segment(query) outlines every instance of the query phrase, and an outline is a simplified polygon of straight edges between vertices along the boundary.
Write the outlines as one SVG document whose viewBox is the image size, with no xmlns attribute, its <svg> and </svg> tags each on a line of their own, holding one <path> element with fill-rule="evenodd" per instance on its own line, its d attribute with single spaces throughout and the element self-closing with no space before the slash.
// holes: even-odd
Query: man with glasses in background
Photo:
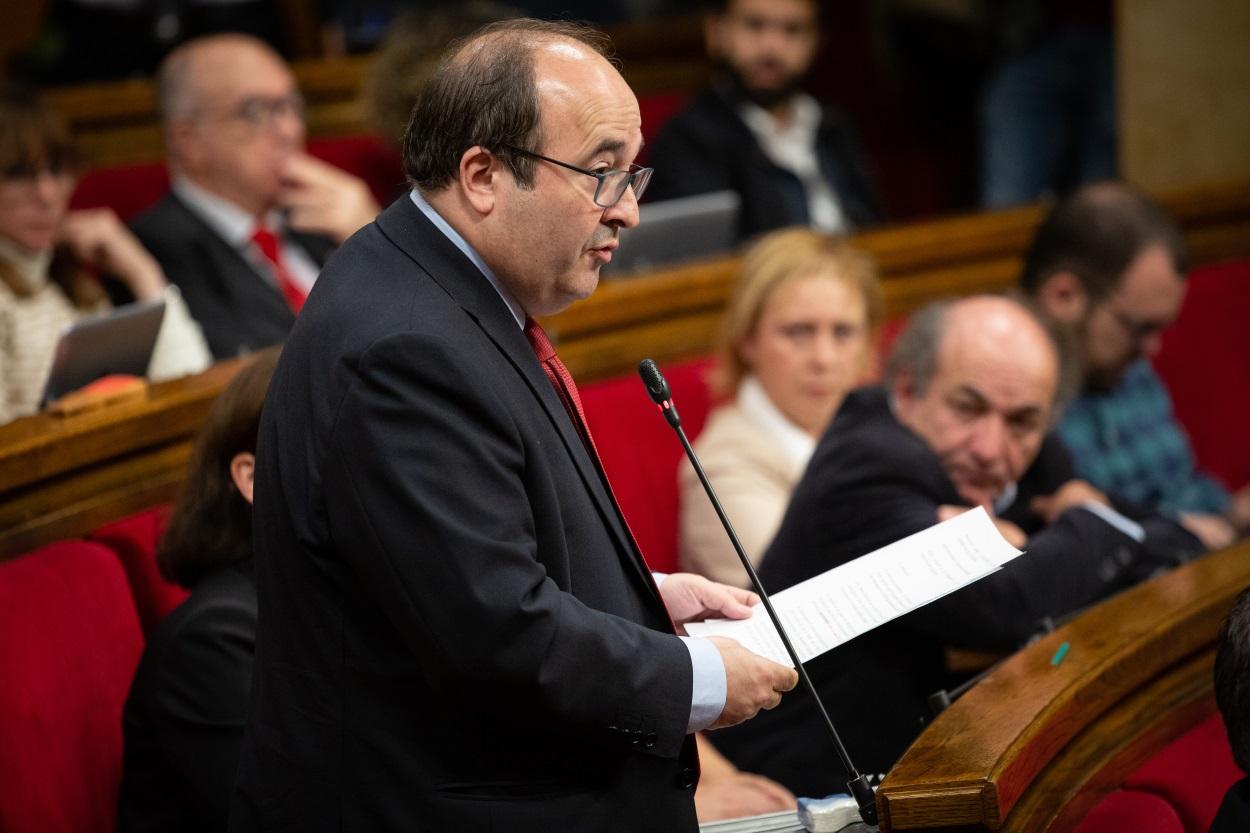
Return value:
<svg viewBox="0 0 1250 833">
<path fill-rule="evenodd" d="M 336 246 L 377 215 L 378 207 L 364 182 L 304 153 L 304 105 L 288 66 L 266 44 L 247 36 L 231 34 L 195 39 L 171 53 L 161 67 L 157 85 L 172 183 L 171 193 L 133 223 L 134 232 L 179 287 L 194 317 L 200 322 L 215 358 L 222 359 L 281 342 L 289 331 L 326 257 Z"/>
<path fill-rule="evenodd" d="M 594 33 L 578 26 L 521 19 L 495 24 L 450 47 L 411 113 L 404 145 L 405 169 L 414 188 L 348 241 L 328 264 L 286 343 L 265 404 L 257 445 L 254 516 L 256 576 L 260 616 L 252 699 L 231 820 L 232 830 L 508 831 L 696 831 L 693 794 L 699 775 L 693 732 L 738 723 L 775 704 L 798 681 L 794 670 L 753 655 L 733 640 L 681 637 L 683 624 L 708 616 L 747 617 L 754 594 L 689 574 L 653 575 L 641 556 L 600 467 L 573 380 L 537 321 L 592 293 L 623 229 L 638 223 L 638 202 L 651 171 L 632 164 L 643 143 L 638 103 Z"/>
<path fill-rule="evenodd" d="M 1148 359 L 1160 350 L 1162 333 L 1178 316 L 1186 290 L 1187 255 L 1179 230 L 1158 204 L 1130 185 L 1110 182 L 1086 186 L 1056 205 L 1042 223 L 1025 259 L 1020 285 L 1042 315 L 1055 324 L 1065 338 L 1074 372 L 1079 376 L 1080 394 L 1064 411 L 1058 430 L 1072 455 L 1078 475 L 1099 488 L 1139 502 L 1177 520 L 1211 549 L 1227 546 L 1250 529 L 1250 488 L 1231 497 L 1223 486 L 1197 468 L 1188 440 L 1174 416 L 1170 396 Z"/>
</svg>

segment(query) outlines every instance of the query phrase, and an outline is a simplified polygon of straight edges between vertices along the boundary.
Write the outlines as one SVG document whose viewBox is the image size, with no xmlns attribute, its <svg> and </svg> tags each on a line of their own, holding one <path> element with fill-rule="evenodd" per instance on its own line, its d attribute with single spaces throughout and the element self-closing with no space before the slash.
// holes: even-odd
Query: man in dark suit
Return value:
<svg viewBox="0 0 1250 833">
<path fill-rule="evenodd" d="M 721 0 L 705 21 L 705 40 L 715 65 L 712 80 L 684 111 L 671 118 L 658 135 L 650 157 L 658 172 L 651 199 L 661 200 L 722 190 L 734 190 L 742 199 L 738 234 L 742 238 L 789 225 L 808 225 L 824 232 L 840 232 L 877 223 L 881 216 L 854 130 L 845 118 L 802 91 L 801 84 L 814 59 L 819 41 L 819 3 L 814 0 Z"/>
<path fill-rule="evenodd" d="M 1031 636 L 1044 618 L 1068 614 L 1200 549 L 1198 542 L 1176 525 L 1110 498 L 1071 476 L 1071 464 L 1058 441 L 1047 436 L 1060 378 L 1057 351 L 1045 330 L 1024 307 L 1003 297 L 977 297 L 929 308 L 915 315 L 890 356 L 887 389 L 864 388 L 849 395 L 815 453 L 759 570 L 766 587 L 778 591 L 981 504 L 990 511 L 1004 536 L 1025 553 L 998 572 L 813 660 L 808 668 L 858 765 L 870 772 L 885 772 L 921 730 L 929 695 L 952 684 L 943 655 L 947 646 L 1007 651 Z M 739 766 L 771 776 L 799 794 L 823 795 L 837 787 L 840 774 L 826 748 L 807 741 L 817 729 L 800 694 L 750 725 L 713 736 L 718 747 Z"/>
<path fill-rule="evenodd" d="M 650 172 L 630 166 L 642 143 L 637 100 L 585 29 L 519 19 L 486 28 L 447 56 L 417 103 L 406 137 L 405 165 L 416 187 L 345 244 L 329 261 L 286 345 L 262 417 L 256 471 L 256 573 L 261 619 L 251 708 L 231 823 L 234 830 L 693 830 L 697 763 L 691 731 L 736 723 L 775 703 L 797 681 L 793 670 L 761 659 L 732 641 L 675 636 L 683 623 L 710 615 L 746 616 L 752 595 L 683 573 L 659 578 L 658 589 L 635 546 L 598 465 L 572 381 L 531 316 L 551 314 L 592 292 L 622 228 L 637 223 L 636 196 Z"/>
<path fill-rule="evenodd" d="M 378 208 L 364 182 L 303 153 L 303 105 L 292 74 L 280 57 L 262 42 L 242 35 L 220 35 L 195 40 L 172 52 L 161 67 L 159 90 L 172 182 L 171 193 L 132 224 L 136 234 L 181 291 L 192 314 L 200 324 L 215 358 L 222 359 L 281 342 L 289 331 L 325 259 L 336 246 L 376 215 Z"/>
</svg>

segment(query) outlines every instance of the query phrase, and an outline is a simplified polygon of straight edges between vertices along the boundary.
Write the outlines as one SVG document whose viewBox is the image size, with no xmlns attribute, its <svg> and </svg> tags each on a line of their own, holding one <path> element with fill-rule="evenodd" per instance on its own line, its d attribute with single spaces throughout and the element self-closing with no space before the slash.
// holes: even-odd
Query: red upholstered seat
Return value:
<svg viewBox="0 0 1250 833">
<path fill-rule="evenodd" d="M 640 110 L 644 143 L 642 150 L 637 160 L 637 164 L 646 164 L 648 149 L 666 122 L 684 107 L 690 99 L 689 93 L 678 91 L 641 96 L 638 101 Z"/>
<path fill-rule="evenodd" d="M 1223 723 L 1220 714 L 1216 713 L 1165 747 L 1125 780 L 1123 787 L 1157 795 L 1173 806 L 1188 833 L 1206 833 L 1212 822 L 1229 787 L 1244 776 L 1233 760 Z"/>
<path fill-rule="evenodd" d="M 1075 828 L 1075 833 L 1187 833 L 1174 808 L 1166 801 L 1150 793 L 1124 789 L 1109 793 Z"/>
<path fill-rule="evenodd" d="M 1188 432 L 1200 466 L 1222 479 L 1225 485 L 1235 490 L 1250 481 L 1250 446 L 1238 421 L 1228 416 L 1250 413 L 1250 326 L 1250 261 L 1207 266 L 1194 270 L 1189 279 L 1189 290 L 1179 318 L 1164 334 L 1162 350 L 1153 362 L 1173 396 L 1177 416 Z"/>
<path fill-rule="evenodd" d="M 168 520 L 170 507 L 162 506 L 108 524 L 96 530 L 91 538 L 107 546 L 116 553 L 123 567 L 145 637 L 150 635 L 156 624 L 183 601 L 189 591 L 161 577 L 154 558 L 157 544 Z"/>
<path fill-rule="evenodd" d="M 79 182 L 71 200 L 71 208 L 77 209 L 111 207 L 126 223 L 157 202 L 168 191 L 170 178 L 163 161 L 98 168 L 87 172 Z M 363 179 L 370 188 L 379 204 L 385 207 L 407 188 L 399 153 L 375 135 L 356 135 L 309 140 L 307 148 L 310 154 Z"/>
<path fill-rule="evenodd" d="M 106 207 L 113 209 L 123 222 L 127 222 L 157 202 L 169 188 L 169 176 L 163 161 L 100 168 L 89 171 L 81 178 L 71 199 L 70 206 L 73 210 Z"/>
<path fill-rule="evenodd" d="M 677 466 L 684 453 L 676 436 L 649 398 L 636 374 L 580 387 L 580 391 L 588 422 L 610 482 L 646 560 L 653 570 L 670 573 L 677 568 L 678 503 Z M 702 429 L 710 408 L 710 395 L 705 378 L 712 361 L 701 359 L 663 367 L 686 431 L 692 442 Z"/>
<path fill-rule="evenodd" d="M 1109 794 L 1077 827 L 1077 833 L 1119 833 L 1126 831 L 1149 833 L 1207 833 L 1226 791 L 1244 775 L 1234 764 L 1221 716 L 1215 713 L 1162 749 L 1125 780 L 1122 789 Z"/>
<path fill-rule="evenodd" d="M 0 565 L 0 730 L 0 829 L 8 833 L 109 833 L 114 829 L 122 750 L 121 712 L 142 648 L 142 638 L 125 576 L 113 553 L 97 543 L 66 540 Z"/>
</svg>

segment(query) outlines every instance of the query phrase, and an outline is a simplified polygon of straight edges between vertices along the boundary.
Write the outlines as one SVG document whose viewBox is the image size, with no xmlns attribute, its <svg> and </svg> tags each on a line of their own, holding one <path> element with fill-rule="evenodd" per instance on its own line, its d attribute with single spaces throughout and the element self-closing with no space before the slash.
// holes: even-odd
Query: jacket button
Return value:
<svg viewBox="0 0 1250 833">
<path fill-rule="evenodd" d="M 676 786 L 680 789 L 687 790 L 692 789 L 695 785 L 697 781 L 696 771 L 693 768 L 685 767 L 680 770 L 675 779 Z"/>
<path fill-rule="evenodd" d="M 657 742 L 658 738 L 655 732 L 648 732 L 643 739 L 643 748 L 650 749 L 654 748 Z"/>
</svg>

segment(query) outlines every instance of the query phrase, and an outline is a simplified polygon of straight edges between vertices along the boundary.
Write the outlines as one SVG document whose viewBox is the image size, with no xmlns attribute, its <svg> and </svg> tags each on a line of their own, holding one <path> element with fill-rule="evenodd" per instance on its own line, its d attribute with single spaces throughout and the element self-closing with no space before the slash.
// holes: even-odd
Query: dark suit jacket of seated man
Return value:
<svg viewBox="0 0 1250 833">
<path fill-rule="evenodd" d="M 928 714 L 927 696 L 957 682 L 946 670 L 944 647 L 952 646 L 1010 651 L 1037 631 L 1042 620 L 1078 610 L 1200 550 L 1199 542 L 1176 525 L 1112 497 L 1114 512 L 1080 506 L 1067 509 L 1049 524 L 1035 516 L 1030 503 L 1073 480 L 1071 461 L 1057 437 L 1047 435 L 1028 470 L 994 502 L 997 517 L 1017 525 L 1026 536 L 1025 553 L 994 574 L 833 650 L 808 664 L 809 671 L 856 765 L 863 771 L 884 774 L 919 733 Z M 935 524 L 941 506 L 969 505 L 928 443 L 896 418 L 884 388 L 872 387 L 851 392 L 819 445 L 758 571 L 765 587 L 774 593 Z M 800 690 L 750 724 L 713 733 L 713 742 L 738 766 L 776 779 L 799 795 L 823 795 L 839 790 L 843 777 L 830 743 L 822 736 L 810 697 Z M 1141 542 L 1123 529 L 1146 534 Z"/>
</svg>

